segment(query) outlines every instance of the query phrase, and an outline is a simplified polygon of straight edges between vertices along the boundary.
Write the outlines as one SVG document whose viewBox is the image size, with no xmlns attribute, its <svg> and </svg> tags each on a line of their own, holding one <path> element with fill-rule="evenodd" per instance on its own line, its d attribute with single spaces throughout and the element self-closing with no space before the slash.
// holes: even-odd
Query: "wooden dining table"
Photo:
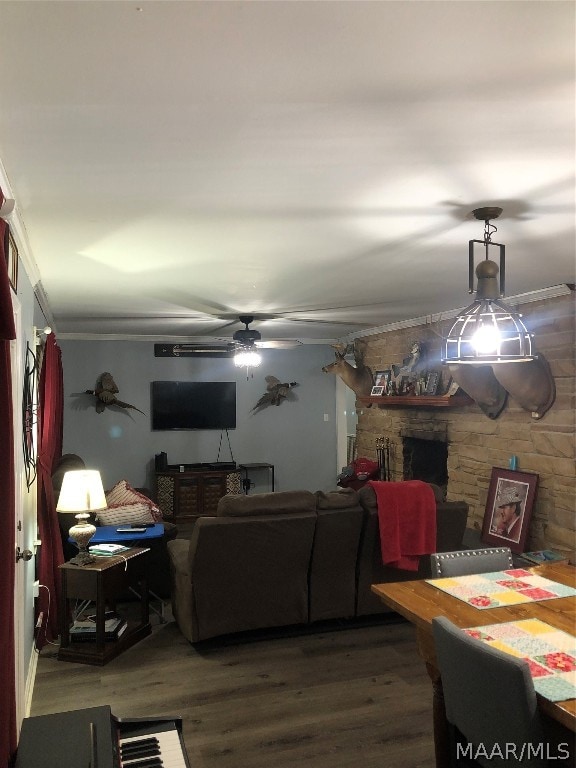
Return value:
<svg viewBox="0 0 576 768">
<path fill-rule="evenodd" d="M 464 628 L 536 618 L 560 630 L 576 636 L 576 597 L 572 596 L 524 603 L 495 608 L 479 609 L 443 591 L 424 580 L 372 584 L 372 591 L 388 606 L 415 625 L 419 654 L 423 659 L 432 682 L 433 696 L 433 718 L 436 766 L 442 768 L 450 764 L 448 731 L 441 680 L 437 664 L 432 631 L 432 619 L 438 616 L 444 616 L 460 627 Z M 539 710 L 572 732 L 576 732 L 576 699 L 553 702 L 537 694 Z M 576 588 L 576 567 L 566 563 L 556 564 L 549 563 L 525 569 L 551 580 Z"/>
</svg>

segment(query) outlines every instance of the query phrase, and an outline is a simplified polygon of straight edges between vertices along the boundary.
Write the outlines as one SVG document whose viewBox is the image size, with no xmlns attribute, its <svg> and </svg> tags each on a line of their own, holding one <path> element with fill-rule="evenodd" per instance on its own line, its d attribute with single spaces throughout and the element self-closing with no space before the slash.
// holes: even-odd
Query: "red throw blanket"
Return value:
<svg viewBox="0 0 576 768">
<path fill-rule="evenodd" d="M 436 551 L 436 504 L 433 490 L 427 483 L 417 480 L 396 482 L 368 481 L 376 493 L 380 536 L 383 564 L 402 569 L 414 571 L 418 570 L 420 555 L 430 554 Z"/>
</svg>

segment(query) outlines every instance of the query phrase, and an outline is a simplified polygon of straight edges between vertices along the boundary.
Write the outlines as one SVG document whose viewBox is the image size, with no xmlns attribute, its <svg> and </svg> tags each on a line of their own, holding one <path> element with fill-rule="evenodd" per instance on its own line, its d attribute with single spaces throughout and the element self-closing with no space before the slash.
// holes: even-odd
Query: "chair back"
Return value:
<svg viewBox="0 0 576 768">
<path fill-rule="evenodd" d="M 431 568 L 432 578 L 438 578 L 479 573 L 486 573 L 510 569 L 514 567 L 511 550 L 507 547 L 498 547 L 438 553 L 431 554 Z"/>
<path fill-rule="evenodd" d="M 472 755 L 479 764 L 492 767 L 511 765 L 510 758 L 514 744 L 519 757 L 523 746 L 529 743 L 537 747 L 543 740 L 543 731 L 537 705 L 536 695 L 527 662 L 490 646 L 470 636 L 444 617 L 435 617 L 433 621 L 433 632 L 438 665 L 442 682 L 447 719 L 473 747 Z M 534 754 L 525 746 L 523 754 L 530 759 L 513 763 L 534 768 L 547 764 L 538 753 Z M 452 744 L 453 756 L 458 750 L 457 744 Z M 460 749 L 460 757 L 468 754 Z M 501 753 L 505 759 L 499 759 Z"/>
</svg>

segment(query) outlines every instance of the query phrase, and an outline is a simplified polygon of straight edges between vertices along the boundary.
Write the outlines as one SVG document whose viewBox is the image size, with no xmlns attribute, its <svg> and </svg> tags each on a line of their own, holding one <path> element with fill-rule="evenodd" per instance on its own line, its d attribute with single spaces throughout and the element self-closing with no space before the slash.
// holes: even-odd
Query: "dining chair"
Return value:
<svg viewBox="0 0 576 768">
<path fill-rule="evenodd" d="M 470 636 L 445 617 L 435 617 L 432 622 L 437 661 L 443 688 L 446 716 L 449 726 L 451 766 L 455 768 L 463 766 L 486 766 L 490 768 L 503 768 L 510 765 L 534 768 L 550 765 L 547 758 L 565 754 L 562 739 L 566 734 L 555 730 L 556 723 L 545 723 L 539 714 L 537 699 L 528 664 L 525 660 L 506 653 Z M 556 758 L 561 766 L 563 760 Z"/>
<path fill-rule="evenodd" d="M 432 578 L 439 578 L 479 573 L 484 573 L 510 569 L 514 567 L 511 550 L 507 547 L 475 549 L 430 554 Z"/>
</svg>

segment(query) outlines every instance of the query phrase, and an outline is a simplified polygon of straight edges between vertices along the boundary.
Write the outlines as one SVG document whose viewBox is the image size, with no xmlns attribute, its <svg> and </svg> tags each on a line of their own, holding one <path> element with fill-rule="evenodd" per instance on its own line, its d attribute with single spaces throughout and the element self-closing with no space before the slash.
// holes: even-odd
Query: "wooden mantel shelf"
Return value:
<svg viewBox="0 0 576 768">
<path fill-rule="evenodd" d="M 402 396 L 361 396 L 357 398 L 358 402 L 366 406 L 376 405 L 381 408 L 397 407 L 410 408 L 452 408 L 470 405 L 474 403 L 474 400 L 464 393 L 459 392 L 455 395 L 441 395 L 437 396 L 427 395 L 422 395 L 414 396 L 410 395 Z"/>
</svg>

